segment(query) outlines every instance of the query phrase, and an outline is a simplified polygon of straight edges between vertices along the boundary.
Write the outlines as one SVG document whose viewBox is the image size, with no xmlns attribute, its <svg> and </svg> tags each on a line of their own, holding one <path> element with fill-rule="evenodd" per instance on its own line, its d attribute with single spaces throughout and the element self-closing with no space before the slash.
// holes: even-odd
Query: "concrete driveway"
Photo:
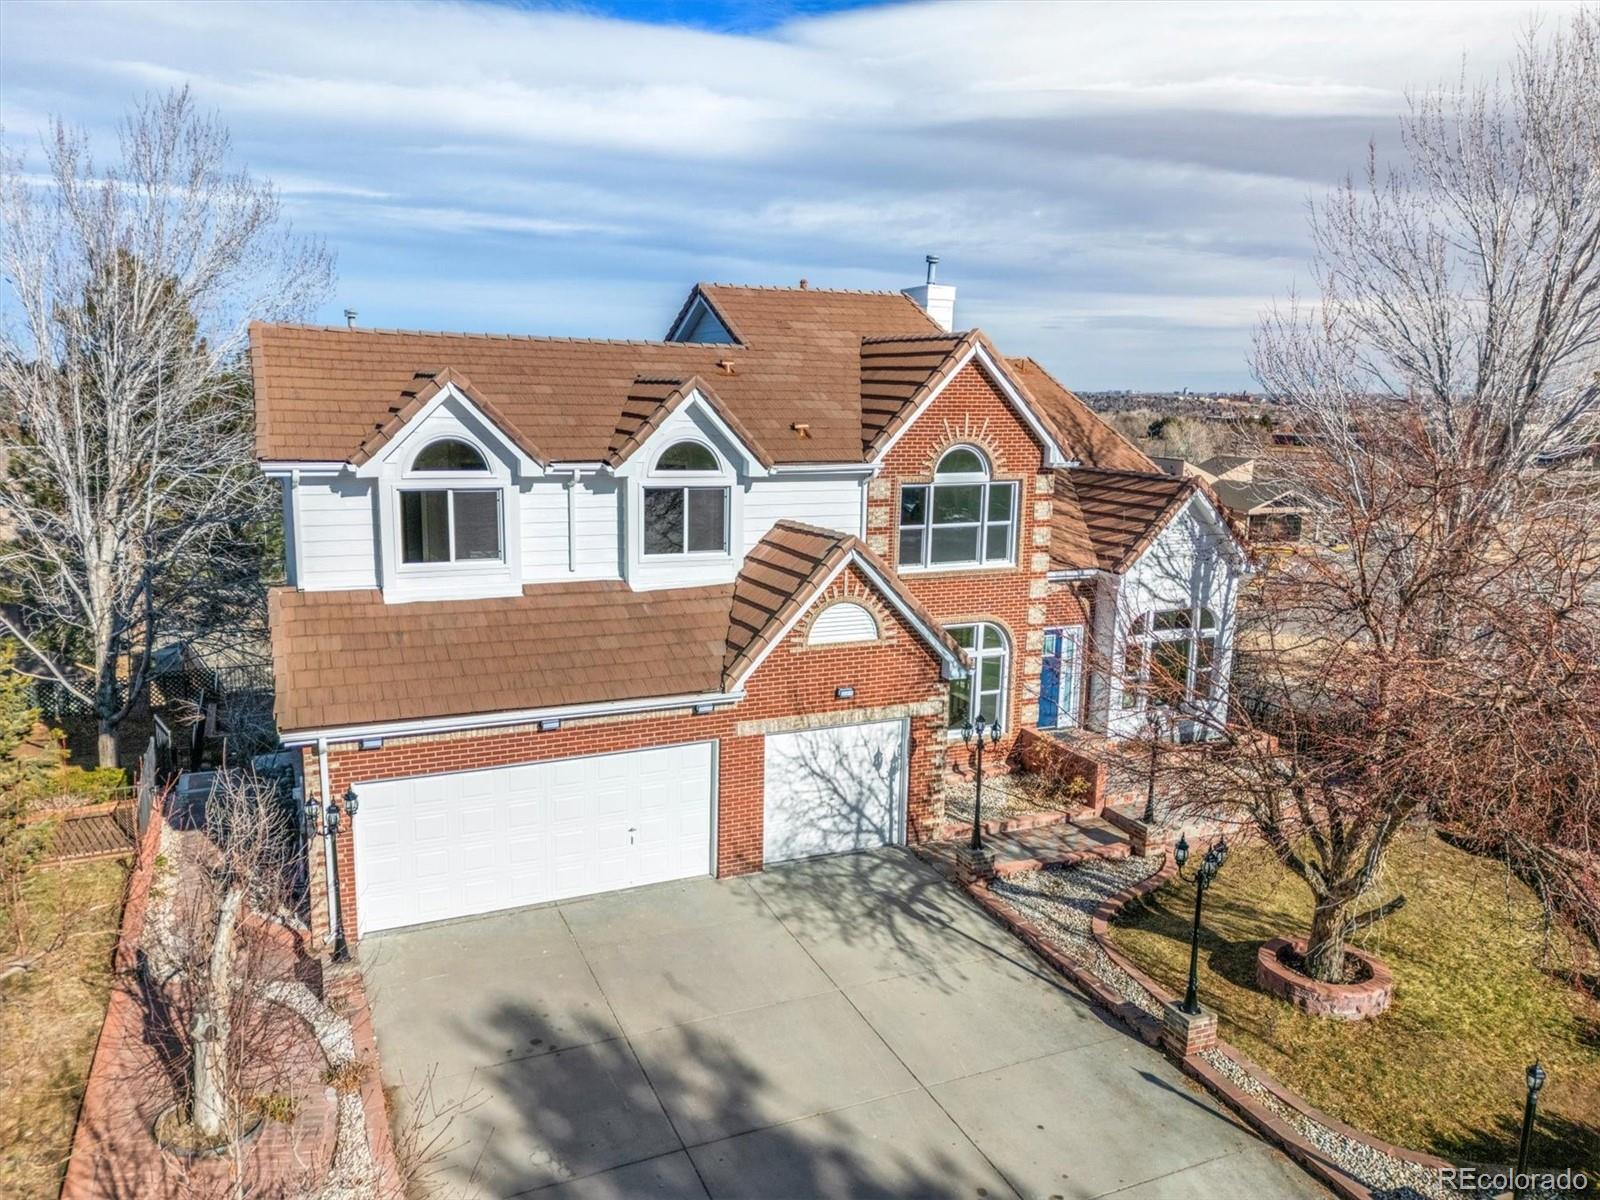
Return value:
<svg viewBox="0 0 1600 1200">
<path fill-rule="evenodd" d="M 545 1188 L 547 1197 L 1064 1197 L 1309 1197 L 1326 1195 L 1285 1158 L 1244 1131 L 1155 1053 L 1113 1027 L 932 870 L 901 850 L 801 862 L 733 881 L 701 879 L 371 937 L 361 947 L 385 1082 L 395 1086 L 401 1116 L 444 1109 L 429 1129 L 451 1144 L 437 1179 L 473 1195 L 510 1196 Z"/>
</svg>

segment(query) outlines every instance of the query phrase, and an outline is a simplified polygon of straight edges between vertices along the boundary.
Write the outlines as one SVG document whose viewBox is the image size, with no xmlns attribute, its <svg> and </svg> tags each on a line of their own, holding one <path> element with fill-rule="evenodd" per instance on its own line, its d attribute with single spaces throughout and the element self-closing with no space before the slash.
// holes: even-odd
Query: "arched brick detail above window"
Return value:
<svg viewBox="0 0 1600 1200">
<path fill-rule="evenodd" d="M 818 601 L 806 623 L 803 637 L 797 641 L 796 647 L 824 647 L 852 642 L 887 641 L 893 638 L 895 625 L 877 595 L 863 584 L 847 575 L 834 583 Z M 869 636 L 857 636 L 866 631 L 864 618 L 870 619 L 874 629 Z M 830 616 L 830 610 L 840 609 Z"/>
<path fill-rule="evenodd" d="M 926 474 L 931 477 L 941 458 L 952 448 L 961 444 L 980 449 L 988 460 L 992 475 L 1000 476 L 1007 472 L 1006 458 L 998 439 L 991 429 L 991 418 L 966 414 L 959 421 L 946 417 L 942 422 L 942 433 L 931 442 L 931 451 L 926 466 Z"/>
</svg>

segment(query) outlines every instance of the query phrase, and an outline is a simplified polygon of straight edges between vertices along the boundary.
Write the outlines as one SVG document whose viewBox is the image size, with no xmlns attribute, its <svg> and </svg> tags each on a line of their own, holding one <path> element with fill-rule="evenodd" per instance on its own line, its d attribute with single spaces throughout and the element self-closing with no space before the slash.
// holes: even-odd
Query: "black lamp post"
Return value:
<svg viewBox="0 0 1600 1200">
<path fill-rule="evenodd" d="M 983 780 L 983 760 L 986 728 L 990 745 L 996 744 L 1000 735 L 1000 724 L 997 720 L 988 724 L 981 714 L 977 717 L 975 725 L 969 721 L 963 724 L 961 732 L 964 743 L 971 749 L 976 735 L 976 747 L 974 763 L 975 783 L 973 823 L 969 845 L 972 851 L 977 852 L 982 850 L 982 835 L 981 800 Z"/>
<path fill-rule="evenodd" d="M 1526 1092 L 1525 1107 L 1513 1182 L 1513 1195 L 1520 1200 L 1524 1193 L 1521 1181 L 1527 1168 L 1536 1113 L 1538 1095 L 1546 1080 L 1546 1074 L 1536 1060 L 1525 1072 Z"/>
<path fill-rule="evenodd" d="M 1152 704 L 1146 709 L 1146 719 L 1150 732 L 1151 751 L 1148 775 L 1147 797 L 1142 820 L 1147 826 L 1155 824 L 1157 818 L 1156 807 L 1156 789 L 1162 717 L 1159 705 Z"/>
<path fill-rule="evenodd" d="M 1200 1013 L 1197 985 L 1198 951 L 1204 893 L 1226 861 L 1228 850 L 1225 840 L 1220 840 L 1211 846 L 1194 874 L 1196 897 L 1187 988 L 1185 998 L 1180 1008 L 1187 1015 L 1194 1016 Z M 1189 857 L 1189 848 L 1185 838 L 1181 835 L 1174 851 L 1174 859 L 1181 875 Z"/>
<path fill-rule="evenodd" d="M 324 807 L 314 799 L 308 799 L 305 806 L 308 834 L 320 834 L 328 839 L 330 870 L 329 889 L 334 931 L 334 962 L 348 962 L 350 956 L 342 915 L 342 906 L 338 880 L 337 835 L 346 815 L 353 819 L 359 807 L 359 800 L 353 787 L 344 794 L 342 810 L 338 799 L 334 799 Z"/>
</svg>

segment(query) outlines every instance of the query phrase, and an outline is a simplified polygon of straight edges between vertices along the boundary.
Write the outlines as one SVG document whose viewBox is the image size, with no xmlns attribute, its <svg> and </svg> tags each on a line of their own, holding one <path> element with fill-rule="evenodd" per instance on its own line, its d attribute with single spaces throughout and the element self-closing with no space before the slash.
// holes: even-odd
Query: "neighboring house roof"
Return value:
<svg viewBox="0 0 1600 1200">
<path fill-rule="evenodd" d="M 1252 456 L 1217 454 L 1197 464 L 1198 469 L 1212 477 L 1219 477 L 1245 466 L 1251 465 L 1255 461 Z"/>
<path fill-rule="evenodd" d="M 1112 471 L 1086 467 L 1056 471 L 1056 517 L 1052 526 L 1052 561 L 1056 569 L 1077 570 L 1094 568 L 1121 573 L 1151 544 L 1160 531 L 1199 487 L 1196 481 L 1153 472 Z"/>
<path fill-rule="evenodd" d="M 1306 508 L 1284 483 L 1258 482 L 1237 482 L 1221 480 L 1211 485 L 1211 490 L 1224 507 L 1230 511 L 1247 514 L 1262 508 L 1279 508 L 1297 510 Z"/>
<path fill-rule="evenodd" d="M 1064 450 L 1085 466 L 1133 472 L 1158 472 L 1160 468 L 1132 443 L 1092 411 L 1074 394 L 1031 358 L 1023 357 L 1006 360 L 1015 376 L 1061 433 Z"/>
<path fill-rule="evenodd" d="M 259 324 L 250 327 L 259 457 L 267 461 L 364 462 L 392 440 L 447 382 L 454 382 L 496 425 L 537 462 L 620 462 L 692 387 L 715 391 L 714 408 L 764 464 L 860 463 L 885 444 L 932 390 L 979 347 L 1065 453 L 1100 463 L 1093 444 L 1121 445 L 1141 470 L 1147 462 L 1051 380 L 1048 403 L 1033 394 L 980 333 L 945 334 L 905 295 L 703 285 L 696 291 L 746 342 L 729 344 L 589 340 Z"/>
<path fill-rule="evenodd" d="M 620 580 L 530 584 L 518 596 L 389 605 L 377 589 L 302 592 L 291 588 L 275 588 L 269 595 L 279 725 L 286 733 L 666 697 L 715 694 L 736 685 L 760 656 L 812 602 L 840 564 L 857 560 L 942 659 L 960 663 L 962 652 L 856 538 L 792 522 L 781 522 L 752 550 L 738 579 L 729 585 L 637 592 Z"/>
</svg>

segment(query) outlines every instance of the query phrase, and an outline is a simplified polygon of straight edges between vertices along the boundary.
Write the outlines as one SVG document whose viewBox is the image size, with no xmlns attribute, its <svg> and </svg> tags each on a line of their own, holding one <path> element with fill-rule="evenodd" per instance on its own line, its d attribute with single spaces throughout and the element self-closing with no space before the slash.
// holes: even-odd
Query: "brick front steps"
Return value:
<svg viewBox="0 0 1600 1200">
<path fill-rule="evenodd" d="M 1432 1173 L 1453 1165 L 1439 1158 L 1386 1143 L 1321 1112 L 1227 1042 L 1218 1040 L 1212 1049 L 1184 1056 L 1172 1055 L 1182 1071 L 1201 1084 L 1264 1139 L 1277 1146 L 1343 1200 L 1370 1200 L 1397 1193 L 1391 1186 L 1376 1189 L 1354 1176 L 1312 1137 L 1348 1142 L 1412 1168 Z M 986 880 L 959 884 L 991 917 L 1010 930 L 1036 954 L 1150 1046 L 1171 1050 L 1163 1034 L 1163 1021 L 1083 965 L 992 890 Z M 1123 907 L 1165 885 L 1176 869 L 1169 856 L 1157 872 L 1098 903 L 1089 925 L 1093 942 L 1113 964 L 1160 1003 L 1171 1008 L 1177 998 L 1116 949 L 1107 935 L 1110 924 Z M 1303 1131 L 1306 1124 L 1323 1128 L 1320 1135 Z"/>
<path fill-rule="evenodd" d="M 1024 814 L 999 820 L 986 820 L 980 823 L 985 837 L 997 837 L 1080 820 L 1092 816 L 1092 810 L 1084 809 L 1073 811 L 1046 811 Z M 958 819 L 945 819 L 936 841 L 958 841 L 970 836 L 971 821 Z"/>
</svg>

